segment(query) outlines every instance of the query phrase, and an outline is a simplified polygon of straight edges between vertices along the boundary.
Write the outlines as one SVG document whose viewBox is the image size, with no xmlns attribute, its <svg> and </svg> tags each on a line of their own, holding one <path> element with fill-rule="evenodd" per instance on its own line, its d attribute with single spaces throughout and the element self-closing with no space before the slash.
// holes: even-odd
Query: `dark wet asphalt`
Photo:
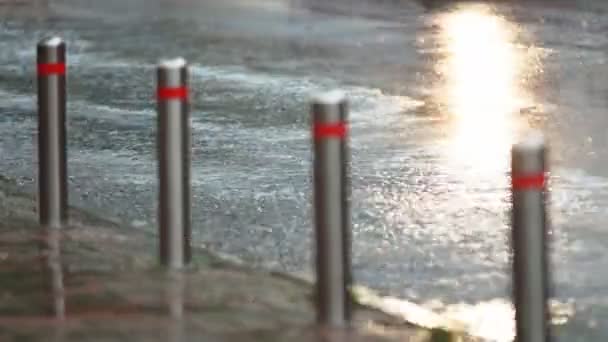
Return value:
<svg viewBox="0 0 608 342">
<path fill-rule="evenodd" d="M 311 93 L 336 87 L 346 90 L 352 102 L 354 264 L 356 280 L 393 295 L 455 311 L 493 334 L 506 337 L 510 330 L 508 247 L 508 146 L 529 127 L 542 129 L 551 140 L 553 255 L 558 303 L 574 303 L 576 316 L 565 328 L 567 341 L 584 332 L 606 337 L 608 278 L 602 271 L 608 265 L 604 208 L 608 201 L 608 156 L 606 128 L 606 6 L 597 1 L 464 4 L 427 9 L 409 1 L 337 2 L 265 0 L 253 4 L 247 1 L 56 1 L 37 19 L 4 9 L 0 31 L 0 87 L 1 171 L 19 178 L 25 188 L 33 189 L 35 111 L 33 68 L 35 42 L 48 33 L 62 34 L 69 46 L 69 125 L 71 202 L 110 216 L 153 227 L 156 190 L 154 87 L 154 65 L 159 58 L 180 55 L 190 60 L 193 91 L 193 216 L 196 242 L 273 268 L 302 273 L 311 270 L 310 167 L 307 102 Z M 486 321 L 479 317 L 501 317 Z"/>
</svg>

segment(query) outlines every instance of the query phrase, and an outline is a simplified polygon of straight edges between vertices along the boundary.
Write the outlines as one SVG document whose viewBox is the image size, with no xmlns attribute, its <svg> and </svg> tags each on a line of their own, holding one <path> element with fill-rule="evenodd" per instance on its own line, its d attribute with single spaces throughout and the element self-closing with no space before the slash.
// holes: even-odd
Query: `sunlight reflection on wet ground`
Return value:
<svg viewBox="0 0 608 342">
<path fill-rule="evenodd" d="M 352 99 L 354 265 L 357 280 L 382 291 L 422 302 L 435 299 L 446 306 L 463 301 L 480 304 L 470 307 L 472 318 L 494 304 L 501 317 L 509 317 L 508 310 L 494 300 L 508 297 L 507 171 L 509 144 L 528 126 L 543 128 L 552 142 L 552 209 L 557 283 L 561 302 L 575 301 L 587 310 L 607 294 L 608 278 L 594 270 L 608 265 L 604 210 L 608 202 L 608 149 L 603 148 L 606 141 L 606 54 L 602 10 L 528 4 L 471 4 L 426 10 L 414 4 L 360 6 L 329 8 L 320 1 L 270 1 L 259 7 L 248 4 L 185 1 L 170 9 L 157 2 L 141 7 L 142 1 L 84 2 L 61 0 L 64 9 L 80 14 L 40 24 L 16 21 L 2 24 L 1 93 L 6 100 L 1 106 L 3 170 L 11 170 L 26 185 L 32 185 L 33 162 L 22 157 L 33 152 L 30 132 L 34 129 L 31 75 L 32 45 L 48 26 L 70 39 L 71 166 L 74 201 L 145 226 L 152 223 L 155 180 L 153 132 L 154 112 L 150 98 L 151 69 L 158 56 L 179 51 L 192 61 L 192 82 L 197 104 L 193 112 L 194 148 L 195 239 L 208 247 L 287 271 L 302 272 L 310 270 L 310 200 L 307 95 L 324 88 L 343 87 Z"/>
</svg>

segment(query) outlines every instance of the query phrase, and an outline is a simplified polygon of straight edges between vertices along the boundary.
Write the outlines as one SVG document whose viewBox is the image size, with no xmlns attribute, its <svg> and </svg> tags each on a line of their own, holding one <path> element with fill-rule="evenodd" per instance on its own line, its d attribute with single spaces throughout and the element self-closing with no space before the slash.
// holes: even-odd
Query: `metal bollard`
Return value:
<svg viewBox="0 0 608 342">
<path fill-rule="evenodd" d="M 37 79 L 38 101 L 38 157 L 39 177 L 38 181 L 39 191 L 39 223 L 44 226 L 56 228 L 67 222 L 68 195 L 67 189 L 66 138 L 66 128 L 65 124 L 66 116 L 66 68 L 65 43 L 60 37 L 49 37 L 40 41 L 37 46 Z"/>
<path fill-rule="evenodd" d="M 157 70 L 158 152 L 160 185 L 159 198 L 159 216 L 160 258 L 161 264 L 174 268 L 180 268 L 191 261 L 191 253 L 190 240 L 191 235 L 190 226 L 190 133 L 188 89 L 188 71 L 186 61 L 181 58 L 160 61 Z"/>
<path fill-rule="evenodd" d="M 546 342 L 551 340 L 550 333 L 550 314 L 548 304 L 549 287 L 547 245 L 548 232 L 545 202 L 546 198 L 546 148 L 543 136 L 539 133 L 534 133 L 519 143 L 514 145 L 512 149 L 512 236 L 513 258 L 513 291 L 515 309 L 516 329 L 516 342 Z"/>
<path fill-rule="evenodd" d="M 337 90 L 313 97 L 311 108 L 314 158 L 314 206 L 316 245 L 316 273 L 317 319 L 320 324 L 335 327 L 342 327 L 349 324 L 351 319 L 352 303 L 350 287 L 352 281 L 351 270 L 351 259 L 350 188 L 348 165 L 347 122 L 348 108 L 345 95 Z"/>
</svg>

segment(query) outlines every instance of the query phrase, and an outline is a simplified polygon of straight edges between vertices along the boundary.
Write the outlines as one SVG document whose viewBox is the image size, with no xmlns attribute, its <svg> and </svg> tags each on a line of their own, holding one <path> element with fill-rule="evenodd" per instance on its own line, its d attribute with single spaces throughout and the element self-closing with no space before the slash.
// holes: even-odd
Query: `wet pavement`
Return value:
<svg viewBox="0 0 608 342">
<path fill-rule="evenodd" d="M 436 327 L 435 331 L 419 328 L 401 319 L 373 308 L 356 305 L 353 330 L 329 330 L 316 327 L 312 301 L 311 284 L 307 281 L 280 274 L 260 271 L 210 254 L 200 249 L 195 249 L 193 263 L 183 271 L 167 271 L 157 265 L 155 240 L 152 235 L 139 232 L 130 227 L 109 222 L 82 211 L 72 210 L 70 227 L 44 230 L 36 224 L 35 203 L 31 196 L 18 194 L 10 182 L 1 180 L 0 200 L 0 340 L 5 341 L 211 341 L 428 341 L 441 341 L 442 334 L 449 337 L 445 324 L 438 320 L 427 327 Z M 420 316 L 427 323 L 433 321 Z"/>
<path fill-rule="evenodd" d="M 60 34 L 68 43 L 70 202 L 154 233 L 156 191 L 154 65 L 162 57 L 184 56 L 190 61 L 193 96 L 193 230 L 195 242 L 214 251 L 235 255 L 250 263 L 288 272 L 311 273 L 311 201 L 308 97 L 319 90 L 342 88 L 350 97 L 353 186 L 353 261 L 355 282 L 468 320 L 479 331 L 499 340 L 510 340 L 513 325 L 510 301 L 508 201 L 509 144 L 530 127 L 543 130 L 550 140 L 552 251 L 555 308 L 562 318 L 558 333 L 566 341 L 605 339 L 608 333 L 608 277 L 602 271 L 608 264 L 604 209 L 608 204 L 608 151 L 606 143 L 606 5 L 600 1 L 465 2 L 428 8 L 406 1 L 228 1 L 52 0 L 46 14 L 22 16 L 5 10 L 0 28 L 0 131 L 1 173 L 15 177 L 24 190 L 33 190 L 35 175 L 34 144 L 35 118 L 34 47 L 37 40 L 50 33 Z"/>
</svg>

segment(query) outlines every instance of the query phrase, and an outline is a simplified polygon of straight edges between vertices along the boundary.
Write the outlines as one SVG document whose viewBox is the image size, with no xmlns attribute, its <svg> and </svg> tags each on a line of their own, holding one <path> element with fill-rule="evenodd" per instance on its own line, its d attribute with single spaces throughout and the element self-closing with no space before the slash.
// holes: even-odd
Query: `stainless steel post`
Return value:
<svg viewBox="0 0 608 342">
<path fill-rule="evenodd" d="M 317 319 L 320 324 L 335 327 L 342 327 L 349 324 L 351 319 L 352 304 L 350 292 L 351 276 L 350 184 L 348 166 L 347 122 L 348 110 L 346 97 L 340 91 L 332 91 L 313 98 L 311 108 L 314 157 L 314 211 L 316 243 L 316 273 Z"/>
<path fill-rule="evenodd" d="M 513 263 L 513 292 L 516 315 L 516 342 L 546 342 L 551 340 L 550 331 L 550 316 L 548 304 L 549 288 L 549 280 L 547 248 L 548 228 L 546 213 L 546 146 L 542 134 L 535 132 L 513 146 L 512 151 L 512 231 Z"/>
<path fill-rule="evenodd" d="M 159 196 L 159 212 L 160 260 L 162 264 L 172 268 L 180 268 L 190 262 L 191 256 L 190 239 L 191 235 L 190 228 L 190 131 L 188 88 L 188 71 L 186 61 L 180 58 L 161 61 L 158 66 L 157 71 L 158 150 L 160 187 Z"/>
<path fill-rule="evenodd" d="M 67 222 L 68 195 L 67 189 L 66 134 L 65 122 L 66 118 L 66 68 L 65 43 L 60 37 L 49 37 L 40 41 L 37 46 L 37 79 L 38 101 L 38 135 L 39 199 L 39 223 L 44 226 L 56 228 Z"/>
</svg>

